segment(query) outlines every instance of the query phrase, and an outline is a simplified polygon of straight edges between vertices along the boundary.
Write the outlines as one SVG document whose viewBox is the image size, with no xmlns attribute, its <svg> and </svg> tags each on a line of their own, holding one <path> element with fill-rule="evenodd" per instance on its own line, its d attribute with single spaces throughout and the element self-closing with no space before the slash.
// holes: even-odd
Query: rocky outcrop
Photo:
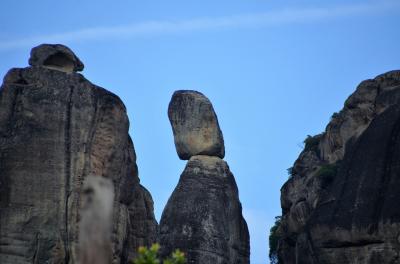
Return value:
<svg viewBox="0 0 400 264">
<path fill-rule="evenodd" d="M 283 214 L 281 229 L 282 238 L 279 244 L 279 256 L 283 263 L 400 263 L 400 245 L 399 241 L 400 213 L 397 202 L 400 198 L 399 166 L 400 122 L 400 71 L 392 71 L 361 83 L 356 90 L 346 101 L 343 109 L 333 116 L 324 133 L 306 140 L 305 148 L 293 166 L 291 178 L 285 183 L 281 190 L 281 202 Z"/>
<path fill-rule="evenodd" d="M 174 133 L 177 151 L 187 150 L 185 158 L 190 158 L 176 188 L 169 200 L 163 212 L 160 224 L 160 240 L 163 256 L 169 255 L 174 249 L 179 248 L 186 254 L 188 263 L 238 264 L 249 263 L 249 235 L 247 225 L 242 215 L 242 210 L 234 177 L 230 171 L 226 162 L 222 160 L 220 156 L 223 152 L 222 134 L 219 129 L 217 119 L 211 104 L 202 94 L 192 91 L 178 91 L 173 95 L 168 112 Z M 201 155 L 194 155 L 196 146 L 211 146 L 215 146 L 215 151 L 206 152 Z"/>
<path fill-rule="evenodd" d="M 32 67 L 10 70 L 5 77 L 0 93 L 0 263 L 5 264 L 42 263 L 77 263 L 77 250 L 83 182 L 90 175 L 110 179 L 114 187 L 112 239 L 113 263 L 126 263 L 133 255 L 138 245 L 148 245 L 156 239 L 157 225 L 154 218 L 152 198 L 139 182 L 136 163 L 136 157 L 132 142 L 128 134 L 129 123 L 124 105 L 117 96 L 91 83 L 75 71 L 83 70 L 83 65 L 68 47 L 58 45 L 42 45 L 32 50 L 30 62 Z"/>
<path fill-rule="evenodd" d="M 224 159 L 225 152 L 223 136 L 218 124 L 218 120 L 211 103 L 207 97 L 196 91 L 191 91 L 181 90 L 174 93 L 170 102 L 168 110 L 168 114 L 173 131 L 175 144 L 178 155 L 182 160 L 187 160 L 196 155 L 202 155 L 217 156 Z"/>
<path fill-rule="evenodd" d="M 31 50 L 31 55 L 29 59 L 29 65 L 34 66 L 39 66 L 51 69 L 53 69 L 69 73 L 74 72 L 81 71 L 84 69 L 84 65 L 76 55 L 67 47 L 63 45 L 57 44 L 43 44 L 36 47 Z"/>
</svg>

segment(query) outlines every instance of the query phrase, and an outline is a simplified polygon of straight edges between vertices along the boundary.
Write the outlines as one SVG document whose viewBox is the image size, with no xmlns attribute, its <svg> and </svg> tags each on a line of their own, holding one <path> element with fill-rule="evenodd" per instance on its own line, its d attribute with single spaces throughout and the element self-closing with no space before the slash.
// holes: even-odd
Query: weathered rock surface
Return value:
<svg viewBox="0 0 400 264">
<path fill-rule="evenodd" d="M 183 90 L 174 92 L 168 110 L 168 114 L 173 131 L 175 144 L 178 155 L 182 160 L 186 160 L 195 155 L 203 155 L 216 156 L 223 158 L 225 154 L 223 135 L 219 127 L 218 120 L 211 103 L 207 97 L 197 91 Z"/>
<path fill-rule="evenodd" d="M 325 132 L 309 141 L 293 168 L 293 175 L 284 185 L 281 190 L 281 199 L 283 214 L 281 230 L 283 237 L 279 244 L 279 255 L 283 263 L 400 263 L 400 210 L 397 205 L 400 198 L 400 151 L 400 71 L 392 71 L 361 83 L 345 104 L 343 110 L 334 115 Z"/>
<path fill-rule="evenodd" d="M 31 55 L 29 59 L 29 65 L 34 66 L 40 66 L 61 71 L 70 73 L 71 72 L 83 71 L 84 65 L 76 55 L 67 47 L 63 45 L 59 44 L 43 44 L 36 47 L 31 50 Z"/>
<path fill-rule="evenodd" d="M 238 190 L 233 176 L 226 162 L 217 157 L 199 155 L 193 157 L 189 160 L 176 188 L 171 196 L 163 213 L 160 224 L 160 240 L 163 255 L 169 255 L 174 249 L 178 248 L 185 252 L 189 263 L 237 264 L 242 263 L 249 263 L 249 236 L 246 222 L 242 216 L 242 210 L 238 195 Z"/>
<path fill-rule="evenodd" d="M 113 225 L 112 229 L 113 263 L 127 263 L 134 253 L 138 245 L 148 245 L 156 239 L 157 224 L 153 214 L 153 203 L 147 191 L 140 185 L 137 170 L 135 153 L 132 142 L 128 134 L 129 123 L 124 105 L 118 97 L 102 88 L 93 85 L 81 75 L 74 72 L 69 73 L 47 68 L 39 49 L 33 50 L 30 64 L 38 66 L 10 70 L 5 77 L 0 92 L 0 263 L 5 264 L 42 263 L 76 263 L 79 225 L 83 182 L 89 174 L 110 179 L 114 186 Z M 84 66 L 75 60 L 74 69 L 78 70 Z"/>
</svg>

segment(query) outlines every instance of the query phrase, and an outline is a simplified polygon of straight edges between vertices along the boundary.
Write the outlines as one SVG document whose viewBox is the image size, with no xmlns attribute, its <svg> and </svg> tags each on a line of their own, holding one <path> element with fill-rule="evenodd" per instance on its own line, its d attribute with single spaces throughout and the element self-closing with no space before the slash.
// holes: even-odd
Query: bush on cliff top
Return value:
<svg viewBox="0 0 400 264">
<path fill-rule="evenodd" d="M 321 137 L 320 135 L 313 136 L 307 135 L 307 137 L 304 141 L 304 151 L 315 151 L 315 153 L 318 149 L 318 147 Z"/>
</svg>

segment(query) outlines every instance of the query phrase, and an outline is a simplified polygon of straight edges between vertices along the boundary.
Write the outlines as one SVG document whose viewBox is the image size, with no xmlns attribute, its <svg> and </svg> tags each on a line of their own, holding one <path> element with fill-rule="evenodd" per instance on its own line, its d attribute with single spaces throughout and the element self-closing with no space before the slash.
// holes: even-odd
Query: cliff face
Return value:
<svg viewBox="0 0 400 264">
<path fill-rule="evenodd" d="M 160 223 L 160 241 L 162 248 L 162 255 L 167 257 L 176 247 L 186 253 L 188 263 L 239 264 L 248 264 L 250 252 L 249 247 L 249 235 L 246 222 L 242 215 L 242 209 L 235 180 L 226 163 L 223 159 L 225 151 L 222 133 L 219 127 L 217 118 L 211 103 L 203 94 L 193 91 L 176 91 L 173 96 L 170 103 L 168 113 L 173 130 L 177 152 L 180 158 L 189 160 L 181 176 L 178 184 L 164 209 Z"/>
<path fill-rule="evenodd" d="M 77 245 L 83 182 L 89 175 L 111 179 L 114 189 L 113 224 L 112 229 L 113 263 L 126 263 L 139 245 L 147 245 L 156 240 L 157 225 L 153 213 L 153 204 L 150 194 L 140 185 L 137 171 L 135 150 L 128 134 L 129 123 L 124 105 L 118 97 L 102 88 L 92 84 L 76 71 L 83 69 L 83 65 L 69 49 L 61 45 L 43 45 L 32 50 L 30 62 L 32 66 L 27 68 L 10 70 L 5 77 L 0 92 L 0 263 L 75 263 L 77 259 Z"/>
<path fill-rule="evenodd" d="M 305 148 L 293 166 L 292 176 L 281 189 L 281 202 L 283 213 L 281 229 L 282 238 L 279 244 L 278 253 L 282 263 L 400 263 L 400 210 L 397 204 L 400 198 L 400 124 L 400 71 L 393 71 L 363 82 L 358 86 L 356 91 L 348 98 L 342 110 L 333 116 L 324 133 L 306 140 Z"/>
</svg>

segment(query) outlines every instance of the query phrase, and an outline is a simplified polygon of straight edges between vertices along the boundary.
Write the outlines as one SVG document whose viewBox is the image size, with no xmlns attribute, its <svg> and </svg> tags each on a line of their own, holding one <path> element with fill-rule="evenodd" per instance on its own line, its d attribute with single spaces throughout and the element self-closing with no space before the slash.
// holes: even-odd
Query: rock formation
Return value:
<svg viewBox="0 0 400 264">
<path fill-rule="evenodd" d="M 128 133 L 129 123 L 124 105 L 118 97 L 102 88 L 94 85 L 75 71 L 83 70 L 83 65 L 70 49 L 61 45 L 45 45 L 37 46 L 32 50 L 29 62 L 32 67 L 11 69 L 4 78 L 0 93 L 0 264 L 50 263 L 76 263 L 83 181 L 90 175 L 111 179 L 114 188 L 112 239 L 113 263 L 127 263 L 139 245 L 148 245 L 156 240 L 157 225 L 153 212 L 153 204 L 150 194 L 140 185 L 137 171 L 135 151 Z"/>
<path fill-rule="evenodd" d="M 176 91 L 173 96 L 169 106 L 168 113 L 173 130 L 178 154 L 182 159 L 189 159 L 185 169 L 181 176 L 178 184 L 168 202 L 163 212 L 160 224 L 160 241 L 162 248 L 162 255 L 167 256 L 177 247 L 186 253 L 188 263 L 238 264 L 249 263 L 249 237 L 247 225 L 242 215 L 242 210 L 234 177 L 230 171 L 226 162 L 221 159 L 224 155 L 224 145 L 222 136 L 214 110 L 209 100 L 203 94 L 193 91 Z"/>
<path fill-rule="evenodd" d="M 328 263 L 400 263 L 400 208 L 396 205 L 400 198 L 400 105 L 400 71 L 392 71 L 361 83 L 345 103 L 344 108 L 338 113 L 334 114 L 324 133 L 306 140 L 305 148 L 293 166 L 292 176 L 281 189 L 281 202 L 283 213 L 281 228 L 282 239 L 279 243 L 278 253 L 282 263 L 293 264 L 308 263 L 313 264 Z"/>
<path fill-rule="evenodd" d="M 183 90 L 175 92 L 169 106 L 168 114 L 173 131 L 175 144 L 178 155 L 182 160 L 186 160 L 195 155 L 203 155 L 216 156 L 223 159 L 225 155 L 224 143 L 222 133 L 219 127 L 218 121 L 212 105 L 208 98 L 196 91 L 181 91 Z"/>
</svg>

